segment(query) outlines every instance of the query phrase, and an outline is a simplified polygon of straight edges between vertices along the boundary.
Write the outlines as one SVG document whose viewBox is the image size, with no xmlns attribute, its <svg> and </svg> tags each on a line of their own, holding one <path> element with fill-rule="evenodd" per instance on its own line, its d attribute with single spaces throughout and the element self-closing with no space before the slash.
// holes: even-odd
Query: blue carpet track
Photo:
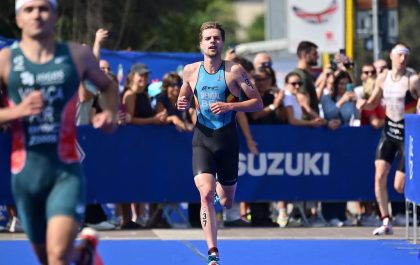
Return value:
<svg viewBox="0 0 420 265">
<path fill-rule="evenodd" d="M 263 265 L 267 264 L 292 265 L 396 265 L 402 264 L 407 265 L 420 265 L 420 260 L 417 256 L 420 247 L 401 240 L 279 240 L 220 240 L 219 245 L 222 265 Z M 163 265 L 205 265 L 206 246 L 204 241 L 173 241 L 151 240 L 102 240 L 99 246 L 99 251 L 106 265 L 140 265 L 144 264 Z M 0 241 L 0 265 L 33 265 L 37 264 L 36 260 L 27 241 Z"/>
</svg>

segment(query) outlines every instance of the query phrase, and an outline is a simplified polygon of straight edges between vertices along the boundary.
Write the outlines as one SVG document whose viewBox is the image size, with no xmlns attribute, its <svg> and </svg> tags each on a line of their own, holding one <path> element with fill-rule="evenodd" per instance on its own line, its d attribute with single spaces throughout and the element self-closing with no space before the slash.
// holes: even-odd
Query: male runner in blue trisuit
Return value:
<svg viewBox="0 0 420 265">
<path fill-rule="evenodd" d="M 217 246 L 217 223 L 214 205 L 215 191 L 219 197 L 221 205 L 227 208 L 232 207 L 238 176 L 238 158 L 239 154 L 237 132 L 235 118 L 236 111 L 248 112 L 262 109 L 263 104 L 259 94 L 251 82 L 245 70 L 238 64 L 228 61 L 223 61 L 221 55 L 225 38 L 225 33 L 221 25 L 216 22 L 205 22 L 201 27 L 199 35 L 200 47 L 204 57 L 204 61 L 186 65 L 183 74 L 183 84 L 178 99 L 178 110 L 185 110 L 189 107 L 190 101 L 194 98 L 197 117 L 197 121 L 192 143 L 193 147 L 193 172 L 195 183 L 199 191 L 201 200 L 201 221 L 208 247 L 208 265 L 219 265 L 219 252 Z"/>
</svg>

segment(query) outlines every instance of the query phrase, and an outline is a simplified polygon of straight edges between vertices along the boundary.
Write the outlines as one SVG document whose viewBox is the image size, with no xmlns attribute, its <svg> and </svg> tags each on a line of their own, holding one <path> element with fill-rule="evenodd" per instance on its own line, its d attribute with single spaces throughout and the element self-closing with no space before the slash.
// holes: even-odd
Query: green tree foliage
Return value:
<svg viewBox="0 0 420 265">
<path fill-rule="evenodd" d="M 265 16 L 266 15 L 262 14 L 258 16 L 254 19 L 254 20 L 250 27 L 249 27 L 247 31 L 248 35 L 246 41 L 249 42 L 261 41 L 265 40 Z"/>
<path fill-rule="evenodd" d="M 19 36 L 19 31 L 15 23 L 15 19 L 14 18 L 15 14 L 14 9 L 15 4 L 15 0 L 3 0 L 1 1 L 0 2 L 0 35 L 5 36 L 3 37 L 15 38 Z"/>
<path fill-rule="evenodd" d="M 191 32 L 196 32 L 195 35 L 196 44 L 198 44 L 198 30 L 202 23 L 206 21 L 219 21 L 223 26 L 225 30 L 226 34 L 226 38 L 225 42 L 227 45 L 236 43 L 237 42 L 235 34 L 236 30 L 239 26 L 234 17 L 234 12 L 233 7 L 230 0 L 211 0 L 205 9 L 200 10 L 194 14 L 191 22 L 196 25 L 196 30 Z"/>
<path fill-rule="evenodd" d="M 400 40 L 410 46 L 411 50 L 409 65 L 410 66 L 420 72 L 420 20 L 420 3 L 415 3 L 415 2 L 411 5 L 406 5 L 401 7 L 399 15 L 400 16 L 399 25 L 399 30 Z"/>
<path fill-rule="evenodd" d="M 420 14 L 420 3 L 416 0 L 406 0 L 404 1 L 399 1 L 398 19 L 399 21 L 399 36 L 398 40 L 403 42 L 410 46 L 412 50 L 410 55 L 409 66 L 413 68 L 417 71 L 420 71 L 420 40 L 418 37 L 420 34 L 419 20 Z M 365 39 L 356 39 L 355 52 L 356 60 L 358 67 L 359 73 L 361 69 L 361 65 L 373 62 L 373 56 L 372 52 L 365 50 Z M 390 63 L 388 50 L 383 50 L 381 56 L 381 57 L 385 59 Z"/>
<path fill-rule="evenodd" d="M 187 52 L 198 51 L 198 30 L 203 21 L 216 20 L 222 23 L 226 31 L 227 38 L 226 43 L 235 43 L 235 30 L 238 26 L 234 19 L 231 0 L 184 0 L 180 1 L 166 0 L 144 0 L 140 1 L 132 0 L 74 0 L 70 1 L 58 0 L 60 17 L 56 29 L 58 39 L 66 41 L 70 40 L 90 44 L 92 43 L 97 29 L 101 27 L 111 30 L 111 38 L 105 43 L 104 48 L 120 50 L 125 49 L 148 51 L 182 51 Z M 10 38 L 18 38 L 20 33 L 14 22 L 14 0 L 1 0 L 0 5 L 0 14 L 1 18 L 0 29 L 0 35 Z"/>
</svg>

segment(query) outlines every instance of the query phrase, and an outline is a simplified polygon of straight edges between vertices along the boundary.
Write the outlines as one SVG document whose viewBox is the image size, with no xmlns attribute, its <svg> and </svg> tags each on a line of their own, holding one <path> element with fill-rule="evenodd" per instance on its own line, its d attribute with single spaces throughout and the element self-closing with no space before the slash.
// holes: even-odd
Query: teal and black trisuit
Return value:
<svg viewBox="0 0 420 265">
<path fill-rule="evenodd" d="M 213 113 L 210 108 L 210 104 L 217 102 L 233 102 L 238 101 L 238 98 L 231 94 L 226 83 L 225 76 L 225 62 L 223 61 L 217 72 L 213 74 L 207 73 L 202 62 L 199 71 L 196 86 L 194 90 L 194 98 L 197 116 L 197 123 L 195 128 L 192 142 L 193 150 L 193 172 L 194 176 L 203 173 L 209 173 L 216 177 L 220 184 L 229 186 L 233 185 L 237 182 L 238 174 L 238 165 L 239 149 L 235 117 L 237 112 L 232 111 L 218 115 Z"/>
<path fill-rule="evenodd" d="M 78 88 L 80 80 L 67 44 L 57 42 L 54 58 L 43 64 L 35 64 L 28 60 L 16 42 L 12 47 L 11 68 L 10 76 L 7 85 L 7 102 L 9 106 L 19 104 L 31 91 L 38 90 L 42 92 L 44 100 L 43 110 L 40 114 L 23 118 L 12 123 L 12 152 L 11 156 L 12 190 L 17 208 L 18 214 L 28 238 L 34 243 L 45 243 L 47 221 L 52 217 L 59 215 L 69 216 L 81 221 L 84 214 L 85 196 L 85 180 L 80 163 L 80 156 L 76 147 L 76 135 L 75 118 Z"/>
</svg>

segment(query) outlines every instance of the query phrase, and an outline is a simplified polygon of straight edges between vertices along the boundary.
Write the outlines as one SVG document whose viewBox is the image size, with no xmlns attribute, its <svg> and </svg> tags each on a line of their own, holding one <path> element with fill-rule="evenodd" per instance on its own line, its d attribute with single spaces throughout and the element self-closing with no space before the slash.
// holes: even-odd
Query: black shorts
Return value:
<svg viewBox="0 0 420 265">
<path fill-rule="evenodd" d="M 392 164 L 395 158 L 397 158 L 397 170 L 405 173 L 405 154 L 404 141 L 397 140 L 392 138 L 388 136 L 383 132 L 380 139 L 376 152 L 376 160 L 384 160 L 390 164 Z"/>
<path fill-rule="evenodd" d="M 228 186 L 234 185 L 237 181 L 238 177 L 239 147 L 236 124 L 232 123 L 216 130 L 209 129 L 198 123 L 193 133 L 192 148 L 193 157 L 192 161 L 193 167 L 193 172 L 194 176 L 204 173 L 208 173 L 217 176 L 217 180 L 221 185 Z"/>
</svg>

